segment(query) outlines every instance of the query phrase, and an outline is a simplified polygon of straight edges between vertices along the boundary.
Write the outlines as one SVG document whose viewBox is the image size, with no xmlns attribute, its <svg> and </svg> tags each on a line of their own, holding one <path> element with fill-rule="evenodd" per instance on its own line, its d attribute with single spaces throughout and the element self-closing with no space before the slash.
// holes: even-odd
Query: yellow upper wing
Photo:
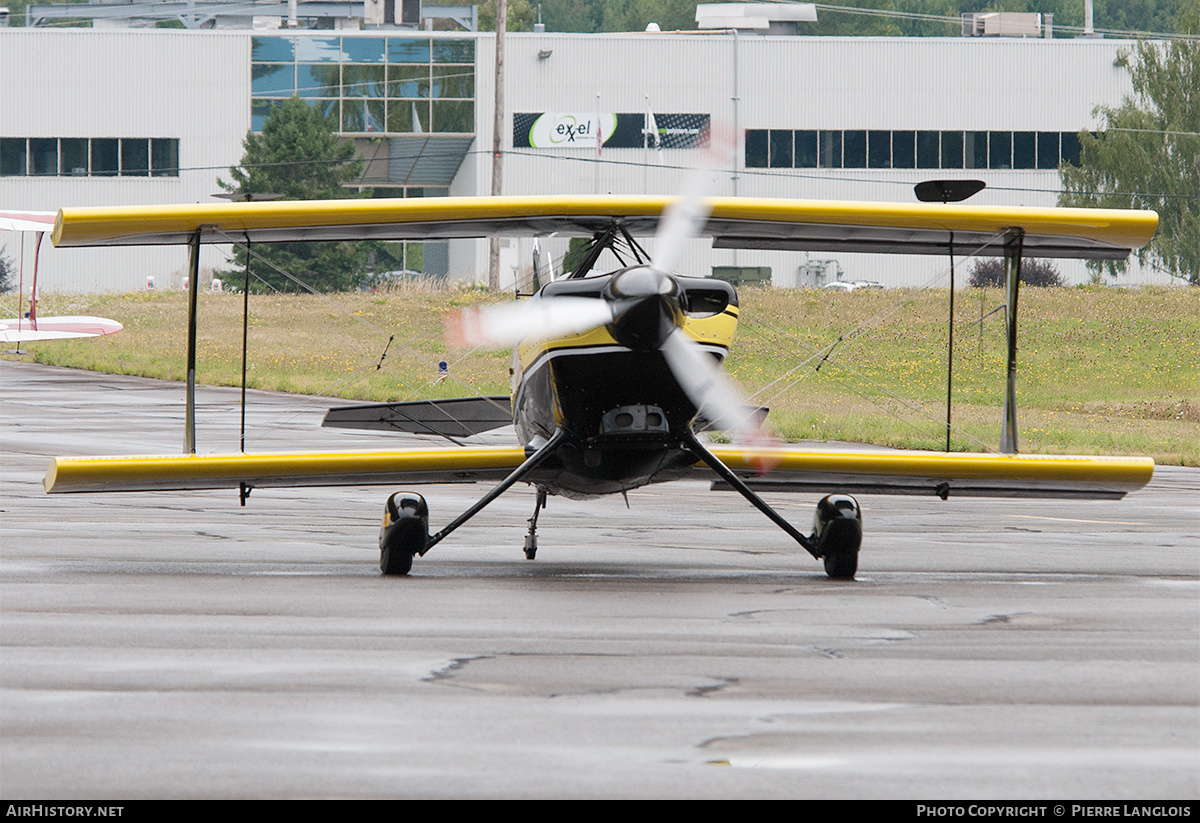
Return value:
<svg viewBox="0 0 1200 823">
<path fill-rule="evenodd" d="M 631 234 L 652 235 L 664 210 L 675 198 L 655 196 L 588 196 L 465 197 L 236 203 L 61 209 L 52 235 L 56 246 L 182 244 L 199 232 L 203 243 L 253 241 L 464 238 L 503 235 L 593 234 L 618 218 Z M 999 254 L 1006 233 L 1021 231 L 1026 256 L 1123 258 L 1152 239 L 1159 219 L 1153 211 L 792 200 L 756 198 L 711 198 L 712 212 L 702 232 L 719 247 L 868 251 L 892 253 L 945 253 L 952 231 L 956 250 Z"/>
</svg>

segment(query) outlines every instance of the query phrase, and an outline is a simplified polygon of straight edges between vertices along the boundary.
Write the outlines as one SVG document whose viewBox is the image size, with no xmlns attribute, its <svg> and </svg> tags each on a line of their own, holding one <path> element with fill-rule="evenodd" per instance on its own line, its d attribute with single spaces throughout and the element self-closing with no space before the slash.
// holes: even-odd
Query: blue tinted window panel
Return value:
<svg viewBox="0 0 1200 823">
<path fill-rule="evenodd" d="M 474 40 L 442 40 L 438 39 L 432 42 L 432 63 L 457 63 L 474 64 Z"/>
<path fill-rule="evenodd" d="M 299 64 L 297 68 L 297 94 L 303 98 L 324 98 L 340 96 L 340 74 L 338 65 L 327 66 L 323 65 L 311 65 Z"/>
<path fill-rule="evenodd" d="M 843 168 L 866 168 L 867 162 L 867 134 L 865 130 L 845 130 L 843 134 Z"/>
<path fill-rule="evenodd" d="M 941 161 L 939 131 L 917 131 L 916 136 L 916 158 L 917 168 L 926 169 L 941 168 Z"/>
<path fill-rule="evenodd" d="M 418 37 L 414 38 L 389 38 L 387 45 L 387 58 L 389 63 L 404 64 L 428 64 L 430 60 L 430 43 L 428 37 Z"/>
<path fill-rule="evenodd" d="M 1060 134 L 1056 132 L 1037 132 L 1037 168 L 1046 170 L 1057 169 L 1059 164 L 1059 148 Z"/>
<path fill-rule="evenodd" d="M 431 102 L 432 131 L 454 133 L 474 133 L 474 101 L 435 100 Z"/>
<path fill-rule="evenodd" d="M 989 158 L 988 167 L 994 169 L 1012 169 L 1012 151 L 1013 145 L 1012 132 L 1002 131 L 989 132 Z"/>
<path fill-rule="evenodd" d="M 252 68 L 252 97 L 263 98 L 270 97 L 283 98 L 290 97 L 296 93 L 295 70 L 295 64 L 254 64 Z"/>
<path fill-rule="evenodd" d="M 750 168 L 768 168 L 768 151 L 769 139 L 767 130 L 747 130 L 745 140 L 745 167 Z"/>
<path fill-rule="evenodd" d="M 868 165 L 872 168 L 891 168 L 891 132 L 873 130 L 868 132 Z"/>
<path fill-rule="evenodd" d="M 797 130 L 795 134 L 794 150 L 794 166 L 798 168 L 816 168 L 818 164 L 818 131 Z"/>
<path fill-rule="evenodd" d="M 268 117 L 272 109 L 282 104 L 284 100 L 253 100 L 251 103 L 251 131 L 256 132 L 261 132 L 266 118 Z"/>
<path fill-rule="evenodd" d="M 769 166 L 773 168 L 792 168 L 792 161 L 793 135 L 790 130 L 769 130 Z"/>
<path fill-rule="evenodd" d="M 474 99 L 474 67 L 466 65 L 432 66 L 432 78 L 431 93 L 434 98 Z"/>
<path fill-rule="evenodd" d="M 414 107 L 415 101 L 405 100 L 388 100 L 387 105 L 387 131 L 395 133 L 408 133 L 413 131 L 414 113 Z"/>
<path fill-rule="evenodd" d="M 341 61 L 341 37 L 298 37 L 296 45 L 296 61 L 307 63 L 337 63 Z"/>
<path fill-rule="evenodd" d="M 395 121 L 389 120 L 389 131 L 412 132 L 429 132 L 431 127 L 430 102 L 425 100 L 413 101 L 405 100 L 389 101 L 389 111 L 396 113 Z M 393 128 L 392 122 L 399 124 L 408 122 L 407 128 Z"/>
<path fill-rule="evenodd" d="M 342 53 L 344 62 L 360 64 L 365 63 L 384 63 L 386 56 L 386 38 L 347 37 L 342 40 Z"/>
<path fill-rule="evenodd" d="M 892 135 L 892 167 L 910 169 L 916 167 L 915 142 L 915 131 L 894 131 Z"/>
<path fill-rule="evenodd" d="M 388 85 L 387 96 L 398 98 L 429 98 L 431 83 L 428 66 L 406 65 L 396 65 L 387 67 Z"/>
<path fill-rule="evenodd" d="M 1013 132 L 1013 144 L 1012 167 L 1016 169 L 1036 169 L 1036 137 L 1034 132 Z"/>
<path fill-rule="evenodd" d="M 295 60 L 295 38 L 291 36 L 265 36 L 252 38 L 252 52 L 251 59 L 255 62 L 291 62 Z"/>
<path fill-rule="evenodd" d="M 387 88 L 385 66 L 355 65 L 342 65 L 342 93 L 344 97 L 371 98 L 384 98 Z"/>
<path fill-rule="evenodd" d="M 336 99 L 329 100 L 305 100 L 309 105 L 315 109 L 331 123 L 331 129 L 335 129 L 340 119 L 340 101 Z"/>
<path fill-rule="evenodd" d="M 382 100 L 347 99 L 342 106 L 341 131 L 351 133 L 377 133 L 385 130 L 385 107 Z"/>
</svg>

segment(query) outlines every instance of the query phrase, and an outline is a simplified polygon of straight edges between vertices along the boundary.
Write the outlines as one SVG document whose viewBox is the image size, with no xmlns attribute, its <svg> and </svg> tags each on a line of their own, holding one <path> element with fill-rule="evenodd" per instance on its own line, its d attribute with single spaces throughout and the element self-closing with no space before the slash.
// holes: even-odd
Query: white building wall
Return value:
<svg viewBox="0 0 1200 823">
<path fill-rule="evenodd" d="M 1118 105 L 1132 90 L 1127 71 L 1115 64 L 1119 51 L 1131 44 L 1117 41 L 986 38 L 849 38 L 757 37 L 724 32 L 713 34 L 510 34 L 506 42 L 506 147 L 511 148 L 514 112 L 568 111 L 639 112 L 702 112 L 742 133 L 748 129 L 844 129 L 1074 132 L 1099 125 L 1093 111 L 1097 105 Z M 746 168 L 740 148 L 730 167 L 710 186 L 713 195 L 913 202 L 913 184 L 931 178 L 983 178 L 989 187 L 971 200 L 976 204 L 1054 206 L 1060 186 L 1057 171 L 965 169 L 808 169 Z M 505 157 L 505 194 L 675 193 L 683 190 L 691 159 L 689 150 L 604 149 L 601 156 L 593 147 L 577 149 L 516 149 Z M 943 258 L 818 253 L 814 257 L 840 259 L 847 279 L 878 280 L 888 285 L 946 285 L 949 265 Z M 715 250 L 698 240 L 681 263 L 687 272 L 706 273 L 715 265 L 768 265 L 790 279 L 807 258 L 804 253 Z M 1081 261 L 1055 261 L 1071 282 L 1083 282 L 1090 277 Z M 1162 281 L 1161 275 L 1139 270 L 1134 263 L 1129 280 Z M 480 117 L 480 144 L 490 146 L 490 117 Z M 478 71 L 490 78 L 491 66 L 483 63 L 488 38 L 480 41 Z M 556 255 L 565 252 L 566 240 L 549 243 Z M 481 108 L 491 101 L 480 92 Z M 525 243 L 519 259 L 527 262 Z"/>
<path fill-rule="evenodd" d="M 510 33 L 506 42 L 504 194 L 676 193 L 683 190 L 693 159 L 690 150 L 603 149 L 513 149 L 512 126 L 515 112 L 570 111 L 704 113 L 740 134 L 749 129 L 828 129 L 1073 131 L 1096 126 L 1095 105 L 1116 105 L 1131 91 L 1127 72 L 1114 63 L 1125 43 L 1103 40 L 1063 40 L 761 37 L 724 32 L 709 34 L 620 34 Z M 180 139 L 179 178 L 88 178 L 0 177 L 0 208 L 53 211 L 64 205 L 207 202 L 230 165 L 238 163 L 249 122 L 251 32 L 47 30 L 0 29 L 0 137 L 171 137 Z M 934 177 L 983 178 L 990 187 L 971 201 L 980 204 L 1054 205 L 1059 185 L 1055 171 L 836 169 L 746 169 L 741 149 L 712 183 L 712 194 L 827 199 L 912 201 L 912 184 Z M 186 265 L 185 251 L 173 247 L 162 249 L 43 250 L 41 277 L 45 290 L 140 291 L 152 275 L 161 288 L 179 283 Z M 476 140 L 449 189 L 452 195 L 490 192 L 494 35 L 476 35 Z M 890 285 L 943 284 L 947 263 L 939 258 L 820 254 L 814 257 L 839 259 L 847 279 L 875 279 Z M 713 250 L 698 240 L 681 263 L 687 273 L 708 273 L 714 265 L 769 265 L 787 282 L 808 257 L 802 253 Z M 487 274 L 487 241 L 455 241 L 450 248 L 450 276 L 485 281 Z M 1061 261 L 1061 270 L 1076 282 L 1088 278 L 1081 262 Z M 531 241 L 521 240 L 515 255 L 519 268 L 529 268 Z M 204 267 L 224 264 L 219 249 L 205 248 Z M 543 244 L 557 258 L 566 251 L 566 238 Z M 1130 280 L 1163 279 L 1135 267 Z M 16 235 L 0 235 L 15 259 Z"/>
<path fill-rule="evenodd" d="M 0 137 L 135 137 L 179 139 L 179 177 L 0 177 L 0 206 L 11 209 L 55 211 L 61 207 L 208 202 L 219 189 L 216 180 L 241 158 L 241 142 L 249 126 L 250 40 L 247 34 L 158 30 L 0 29 Z M 156 287 L 179 287 L 187 267 L 187 252 L 179 247 L 103 249 L 54 249 L 45 237 L 39 268 L 39 290 L 125 292 L 146 289 L 147 277 L 155 277 Z M 0 233 L 12 261 L 18 261 L 20 234 Z M 201 267 L 225 265 L 220 248 L 205 248 Z M 33 241 L 26 239 L 28 260 Z"/>
</svg>

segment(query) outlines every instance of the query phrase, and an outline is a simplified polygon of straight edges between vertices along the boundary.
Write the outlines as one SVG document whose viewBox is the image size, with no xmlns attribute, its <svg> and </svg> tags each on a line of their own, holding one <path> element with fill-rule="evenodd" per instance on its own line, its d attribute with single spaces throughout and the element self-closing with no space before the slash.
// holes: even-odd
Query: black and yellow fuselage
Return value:
<svg viewBox="0 0 1200 823">
<path fill-rule="evenodd" d="M 549 465 L 538 472 L 538 484 L 555 493 L 573 497 L 588 497 L 628 490 L 651 482 L 672 479 L 671 474 L 695 464 L 696 457 L 681 446 L 682 434 L 696 420 L 698 409 L 680 386 L 659 347 L 622 344 L 619 332 L 608 324 L 584 333 L 525 343 L 513 351 L 511 386 L 514 420 L 518 437 L 527 448 L 537 448 L 561 429 L 568 438 Z M 675 319 L 679 327 L 720 365 L 726 357 L 736 331 L 738 312 L 736 291 L 723 282 L 700 278 L 675 277 L 683 292 L 683 312 Z M 534 300 L 566 295 L 601 298 L 609 279 L 619 273 L 548 284 Z"/>
</svg>

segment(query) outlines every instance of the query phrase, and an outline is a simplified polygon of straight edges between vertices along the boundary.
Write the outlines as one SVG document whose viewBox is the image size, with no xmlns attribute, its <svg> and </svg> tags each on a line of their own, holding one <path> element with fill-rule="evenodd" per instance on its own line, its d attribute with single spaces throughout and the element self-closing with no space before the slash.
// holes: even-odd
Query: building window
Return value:
<svg viewBox="0 0 1200 823">
<path fill-rule="evenodd" d="M 984 131 L 971 132 L 964 132 L 964 149 L 963 156 L 965 169 L 988 169 L 988 133 Z"/>
<path fill-rule="evenodd" d="M 892 136 L 892 167 L 900 169 L 910 169 L 915 167 L 915 131 L 893 131 Z"/>
<path fill-rule="evenodd" d="M 939 131 L 920 131 L 916 134 L 917 152 L 917 168 L 925 169 L 930 168 L 941 168 Z"/>
<path fill-rule="evenodd" d="M 759 130 L 746 130 L 745 167 L 750 168 L 771 168 L 976 169 L 1033 169 L 1054 170 L 1062 163 L 1078 164 L 1080 148 L 1078 134 L 1070 132 L 1028 132 L 872 130 Z"/>
<path fill-rule="evenodd" d="M 1036 136 L 1037 152 L 1037 168 L 1049 170 L 1057 169 L 1060 158 L 1060 134 L 1056 132 L 1038 132 Z"/>
<path fill-rule="evenodd" d="M 964 167 L 964 137 L 962 131 L 944 131 L 940 133 L 941 141 L 941 168 L 948 169 L 960 169 Z"/>
<path fill-rule="evenodd" d="M 169 138 L 0 138 L 0 176 L 78 176 L 179 177 L 178 149 L 179 139 Z"/>
<path fill-rule="evenodd" d="M 770 130 L 769 165 L 773 168 L 793 168 L 793 145 L 794 139 L 791 131 L 777 130 Z"/>
<path fill-rule="evenodd" d="M 1012 132 L 1002 131 L 994 131 L 989 133 L 988 168 L 995 169 L 1012 169 Z"/>
<path fill-rule="evenodd" d="M 1036 132 L 1013 132 L 1012 137 L 1012 169 L 1036 169 Z"/>
<path fill-rule="evenodd" d="M 745 167 L 750 168 L 768 168 L 768 130 L 750 130 L 746 133 L 745 144 Z M 4 155 L 0 155 L 1 162 Z"/>
<path fill-rule="evenodd" d="M 1080 154 L 1081 148 L 1078 133 L 1070 132 L 1060 132 L 1061 145 L 1060 156 L 1062 163 L 1067 163 L 1076 166 L 1080 165 Z"/>
<path fill-rule="evenodd" d="M 344 134 L 474 133 L 475 54 L 473 40 L 422 36 L 405 37 L 266 35 L 252 38 L 251 130 L 259 132 L 273 107 L 296 93 L 337 124 Z"/>
<path fill-rule="evenodd" d="M 891 133 L 886 131 L 873 131 L 868 131 L 868 167 L 873 168 L 891 168 Z"/>
<path fill-rule="evenodd" d="M 818 152 L 819 166 L 823 168 L 842 168 L 842 131 L 821 131 L 818 135 Z"/>
<path fill-rule="evenodd" d="M 795 167 L 800 168 L 818 168 L 818 133 L 814 131 L 796 131 L 794 151 Z"/>
<path fill-rule="evenodd" d="M 843 141 L 843 168 L 867 168 L 867 132 L 863 130 L 847 130 L 842 133 Z"/>
</svg>

